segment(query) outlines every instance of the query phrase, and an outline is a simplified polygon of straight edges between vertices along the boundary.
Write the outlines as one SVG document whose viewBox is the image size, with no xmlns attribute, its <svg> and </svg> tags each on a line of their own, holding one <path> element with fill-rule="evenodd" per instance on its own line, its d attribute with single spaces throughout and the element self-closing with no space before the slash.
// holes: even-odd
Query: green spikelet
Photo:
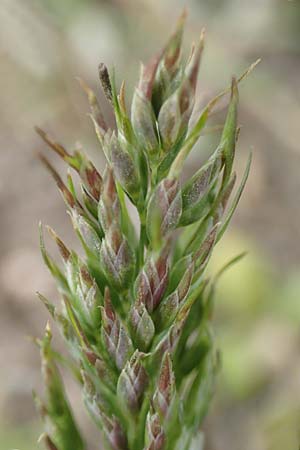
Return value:
<svg viewBox="0 0 300 450">
<path fill-rule="evenodd" d="M 51 332 L 49 326 L 40 344 L 46 395 L 45 402 L 35 399 L 45 425 L 45 443 L 48 450 L 85 450 L 67 401 L 55 361 L 65 362 L 81 386 L 84 404 L 101 433 L 104 446 L 109 450 L 191 450 L 200 446 L 202 421 L 207 412 L 213 392 L 219 359 L 211 327 L 213 304 L 214 280 L 206 279 L 205 270 L 215 245 L 226 230 L 246 183 L 251 161 L 250 157 L 242 180 L 231 203 L 230 198 L 236 179 L 233 169 L 238 131 L 237 115 L 239 82 L 254 68 L 256 62 L 238 79 L 233 78 L 231 85 L 208 103 L 192 126 L 190 120 L 196 98 L 198 73 L 204 46 L 204 31 L 186 62 L 181 49 L 185 14 L 180 17 L 175 31 L 162 51 L 141 68 L 140 79 L 134 91 L 130 114 L 127 110 L 124 84 L 117 90 L 114 78 L 103 63 L 99 67 L 100 83 L 115 115 L 116 129 L 108 129 L 96 96 L 83 80 L 79 81 L 88 98 L 91 110 L 90 114 L 101 148 L 108 161 L 102 175 L 81 150 L 69 151 L 38 127 L 37 131 L 43 141 L 79 175 L 80 195 L 76 192 L 70 172 L 65 183 L 46 158 L 41 156 L 42 161 L 55 180 L 66 204 L 74 228 L 84 249 L 84 260 L 67 247 L 53 230 L 48 228 L 61 256 L 62 264 L 57 263 L 47 251 L 41 226 L 40 244 L 43 259 L 57 283 L 61 301 L 61 308 L 38 294 L 57 325 L 70 353 L 69 361 L 51 349 Z M 217 148 L 213 149 L 209 158 L 185 183 L 180 180 L 186 159 L 206 127 L 215 106 L 225 94 L 231 94 L 226 118 Z M 136 208 L 140 222 L 140 233 L 136 232 L 128 212 L 129 201 Z"/>
</svg>

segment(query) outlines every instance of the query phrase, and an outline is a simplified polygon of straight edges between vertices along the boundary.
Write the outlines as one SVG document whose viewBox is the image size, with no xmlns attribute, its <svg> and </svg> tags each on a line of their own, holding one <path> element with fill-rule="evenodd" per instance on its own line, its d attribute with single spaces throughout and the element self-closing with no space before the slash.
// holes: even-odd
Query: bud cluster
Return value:
<svg viewBox="0 0 300 450">
<path fill-rule="evenodd" d="M 42 229 L 40 241 L 43 259 L 57 283 L 62 302 L 60 307 L 38 294 L 57 324 L 70 352 L 70 358 L 61 357 L 50 347 L 51 335 L 49 326 L 40 344 L 46 393 L 45 402 L 35 398 L 46 428 L 45 443 L 48 450 L 81 450 L 85 448 L 67 402 L 55 360 L 64 362 L 81 385 L 85 404 L 91 416 L 101 431 L 104 444 L 108 450 L 189 450 L 197 435 L 210 400 L 217 370 L 215 345 L 210 331 L 214 280 L 206 279 L 205 270 L 215 245 L 225 232 L 239 200 L 249 174 L 250 158 L 241 183 L 230 205 L 230 199 L 236 180 L 233 167 L 238 130 L 237 123 L 238 84 L 254 66 L 208 103 L 194 123 L 190 121 L 197 95 L 197 80 L 204 43 L 204 31 L 186 61 L 181 49 L 185 16 L 183 12 L 173 34 L 163 49 L 148 64 L 142 65 L 138 84 L 134 91 L 130 114 L 126 102 L 125 83 L 117 90 L 114 79 L 103 63 L 99 67 L 99 77 L 106 98 L 113 110 L 117 127 L 113 131 L 107 125 L 96 96 L 83 80 L 78 80 L 88 97 L 91 118 L 107 163 L 103 176 L 79 148 L 72 153 L 37 127 L 37 132 L 48 146 L 78 174 L 80 191 L 76 188 L 70 173 L 65 183 L 46 158 L 41 155 L 41 160 L 54 178 L 62 195 L 85 254 L 84 259 L 68 248 L 52 229 L 47 228 L 61 255 L 62 263 L 57 263 L 46 250 Z M 231 96 L 219 144 L 208 160 L 184 183 L 181 176 L 185 161 L 204 130 L 215 105 L 230 91 Z M 135 208 L 139 217 L 140 233 L 136 231 L 129 213 L 128 204 Z"/>
</svg>

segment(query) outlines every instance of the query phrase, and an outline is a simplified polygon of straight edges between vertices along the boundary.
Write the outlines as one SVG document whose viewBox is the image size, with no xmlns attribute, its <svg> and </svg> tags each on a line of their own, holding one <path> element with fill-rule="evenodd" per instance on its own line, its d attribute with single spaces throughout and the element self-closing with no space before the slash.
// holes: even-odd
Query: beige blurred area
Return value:
<svg viewBox="0 0 300 450">
<path fill-rule="evenodd" d="M 62 201 L 54 184 L 37 159 L 36 153 L 47 150 L 32 129 L 38 124 L 71 149 L 80 143 L 103 171 L 104 159 L 87 115 L 88 105 L 76 78 L 80 76 L 96 90 L 111 123 L 114 119 L 99 88 L 97 69 L 99 62 L 115 67 L 118 85 L 125 78 L 128 102 L 138 74 L 140 61 L 145 61 L 164 43 L 183 7 L 187 6 L 189 12 L 185 40 L 185 52 L 193 40 L 197 40 L 202 27 L 206 27 L 207 43 L 201 69 L 197 99 L 199 107 L 220 89 L 228 85 L 233 74 L 238 75 L 259 57 L 263 60 L 240 88 L 240 123 L 242 127 L 237 156 L 237 173 L 241 175 L 249 150 L 253 150 L 253 163 L 250 177 L 233 222 L 212 260 L 210 270 L 214 272 L 233 256 L 246 249 L 247 256 L 223 276 L 218 286 L 216 301 L 215 331 L 222 352 L 223 367 L 217 386 L 215 399 L 205 424 L 207 450 L 297 450 L 300 442 L 300 145 L 300 0 L 97 0 L 0 0 L 0 87 L 1 97 L 0 120 L 0 436 L 0 450 L 30 450 L 43 447 L 37 443 L 41 428 L 34 409 L 31 394 L 33 388 L 42 391 L 38 350 L 30 338 L 42 334 L 47 318 L 43 306 L 36 300 L 35 291 L 39 290 L 52 299 L 57 299 L 54 284 L 41 260 L 38 243 L 38 221 L 49 224 L 59 232 L 69 245 L 77 245 Z M 89 450 L 101 449 L 100 440 L 85 414 L 76 386 L 68 380 L 66 389 L 72 398 L 77 416 L 89 439 Z M 186 164 L 186 177 L 190 176 L 208 152 L 213 150 L 218 134 L 203 138 Z M 49 155 L 62 175 L 66 168 L 55 156 Z M 213 119 L 215 124 L 221 123 L 225 114 L 221 109 Z"/>
</svg>

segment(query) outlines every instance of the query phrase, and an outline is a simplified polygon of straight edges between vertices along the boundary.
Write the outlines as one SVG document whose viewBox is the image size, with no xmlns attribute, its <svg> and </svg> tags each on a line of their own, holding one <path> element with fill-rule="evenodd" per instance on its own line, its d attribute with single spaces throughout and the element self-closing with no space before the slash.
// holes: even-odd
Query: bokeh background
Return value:
<svg viewBox="0 0 300 450">
<path fill-rule="evenodd" d="M 191 40 L 196 40 L 202 27 L 207 29 L 207 44 L 202 66 L 198 94 L 199 105 L 228 83 L 232 74 L 239 74 L 259 56 L 263 59 L 255 71 L 241 86 L 240 121 L 242 128 L 237 157 L 237 172 L 241 174 L 249 149 L 253 149 L 254 158 L 250 178 L 234 220 L 222 243 L 217 248 L 209 270 L 214 272 L 233 256 L 245 249 L 248 256 L 220 279 L 216 301 L 216 335 L 223 354 L 223 369 L 218 384 L 215 399 L 205 426 L 207 438 L 205 450 L 297 450 L 300 440 L 300 154 L 299 133 L 300 111 L 300 0 L 103 0 L 0 0 L 1 107 L 0 112 L 0 432 L 0 450 L 31 450 L 39 448 L 37 441 L 41 428 L 30 397 L 32 388 L 41 389 L 38 351 L 29 337 L 41 335 L 48 316 L 33 293 L 39 289 L 52 299 L 56 296 L 54 285 L 39 255 L 37 226 L 40 219 L 58 230 L 70 245 L 74 242 L 70 224 L 54 184 L 34 155 L 44 147 L 33 131 L 34 124 L 46 129 L 72 149 L 79 140 L 101 169 L 104 161 L 87 115 L 88 105 L 75 77 L 82 76 L 101 95 L 97 79 L 97 66 L 100 61 L 116 68 L 118 82 L 125 78 L 129 94 L 137 78 L 140 60 L 144 61 L 164 43 L 184 5 L 188 6 L 189 14 L 185 42 L 186 51 Z M 76 414 L 90 439 L 89 450 L 102 448 L 82 407 L 76 387 L 69 381 L 67 387 L 75 406 Z M 205 137 L 187 163 L 186 173 L 188 177 L 205 152 L 212 150 L 216 137 Z M 214 120 L 220 123 L 224 114 L 220 111 Z M 63 169 L 60 161 L 55 160 L 56 168 Z"/>
</svg>

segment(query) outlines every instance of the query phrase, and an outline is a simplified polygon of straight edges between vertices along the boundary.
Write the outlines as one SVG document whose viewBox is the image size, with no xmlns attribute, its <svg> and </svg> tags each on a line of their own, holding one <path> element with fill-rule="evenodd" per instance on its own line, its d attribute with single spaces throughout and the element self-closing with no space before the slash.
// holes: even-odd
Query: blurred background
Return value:
<svg viewBox="0 0 300 450">
<path fill-rule="evenodd" d="M 242 128 L 237 157 L 237 171 L 240 175 L 251 147 L 254 155 L 252 171 L 233 223 L 212 259 L 210 269 L 214 272 L 233 256 L 245 250 L 249 253 L 240 263 L 225 274 L 218 285 L 216 304 L 216 333 L 223 356 L 223 367 L 212 408 L 205 425 L 207 440 L 205 450 L 297 450 L 300 442 L 300 180 L 300 152 L 299 135 L 300 111 L 300 0 L 164 0 L 0 0 L 1 107 L 0 112 L 0 229 L 1 233 L 0 250 L 0 450 L 31 450 L 39 448 L 37 441 L 41 428 L 32 403 L 31 392 L 33 388 L 41 389 L 38 351 L 29 337 L 41 335 L 48 316 L 33 293 L 39 289 L 52 299 L 56 296 L 55 287 L 39 255 L 37 226 L 40 219 L 55 228 L 71 246 L 75 241 L 62 202 L 53 182 L 36 159 L 35 152 L 45 148 L 33 131 L 33 125 L 40 125 L 72 149 L 79 141 L 102 169 L 104 161 L 87 114 L 88 105 L 75 77 L 82 76 L 101 95 L 97 75 L 97 66 L 100 61 L 116 68 L 118 84 L 125 78 L 129 95 L 137 78 L 140 60 L 146 61 L 164 43 L 184 5 L 190 10 L 185 40 L 186 52 L 191 41 L 197 39 L 203 25 L 207 31 L 207 41 L 198 92 L 199 105 L 229 83 L 232 74 L 239 74 L 260 56 L 263 61 L 240 87 L 240 121 Z M 91 440 L 89 450 L 101 448 L 82 406 L 77 388 L 69 381 L 66 388 L 74 400 L 76 414 Z M 212 151 L 216 136 L 204 138 L 189 160 L 186 169 L 187 176 L 191 174 L 204 152 Z M 220 124 L 223 116 L 222 110 L 214 119 Z M 56 158 L 55 163 L 61 172 L 65 169 Z"/>
</svg>

